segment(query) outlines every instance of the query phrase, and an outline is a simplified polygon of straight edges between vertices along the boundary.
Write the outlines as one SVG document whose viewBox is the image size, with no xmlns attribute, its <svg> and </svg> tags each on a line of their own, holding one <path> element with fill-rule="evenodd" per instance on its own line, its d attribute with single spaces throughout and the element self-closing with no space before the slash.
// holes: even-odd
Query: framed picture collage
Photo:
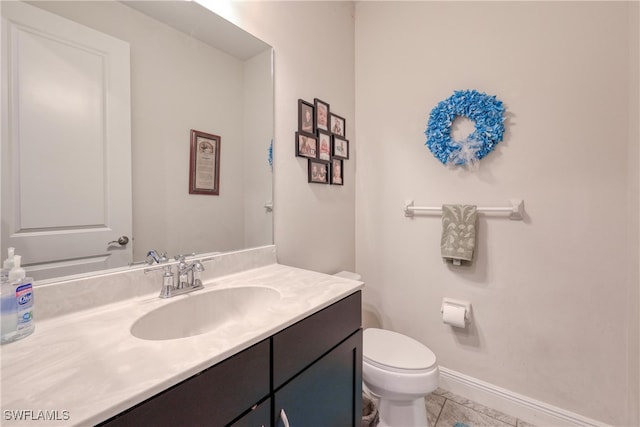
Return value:
<svg viewBox="0 0 640 427">
<path fill-rule="evenodd" d="M 330 104 L 316 98 L 313 103 L 298 99 L 298 130 L 295 134 L 295 150 L 296 156 L 306 158 L 308 163 L 308 182 L 313 183 L 339 185 L 344 185 L 344 160 L 349 159 L 349 142 L 346 138 L 346 121 L 343 117 L 330 112 Z"/>
</svg>

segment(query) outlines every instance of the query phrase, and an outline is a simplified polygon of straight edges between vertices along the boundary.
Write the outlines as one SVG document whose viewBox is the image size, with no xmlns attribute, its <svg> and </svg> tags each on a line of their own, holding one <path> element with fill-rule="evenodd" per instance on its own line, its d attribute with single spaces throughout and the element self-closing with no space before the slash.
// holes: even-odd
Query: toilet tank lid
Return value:
<svg viewBox="0 0 640 427">
<path fill-rule="evenodd" d="M 334 276 L 360 281 L 362 276 L 358 274 L 353 272 L 347 271 L 341 271 L 339 272 L 334 274 Z"/>
<path fill-rule="evenodd" d="M 363 339 L 363 354 L 364 358 L 381 365 L 396 369 L 419 370 L 430 368 L 436 364 L 436 356 L 429 348 L 416 340 L 407 336 L 391 331 L 374 328 L 369 328 L 364 330 Z"/>
</svg>

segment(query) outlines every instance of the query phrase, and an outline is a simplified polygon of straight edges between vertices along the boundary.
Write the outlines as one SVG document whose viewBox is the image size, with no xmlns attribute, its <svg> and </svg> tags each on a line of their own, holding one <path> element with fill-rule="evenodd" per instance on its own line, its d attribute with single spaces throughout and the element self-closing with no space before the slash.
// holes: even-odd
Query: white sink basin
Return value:
<svg viewBox="0 0 640 427">
<path fill-rule="evenodd" d="M 131 332 L 135 337 L 146 340 L 167 340 L 194 336 L 206 333 L 218 328 L 240 323 L 254 316 L 259 312 L 280 299 L 280 293 L 274 289 L 263 287 L 239 287 L 216 290 L 205 293 L 193 293 L 154 310 L 139 318 L 131 327 Z"/>
</svg>

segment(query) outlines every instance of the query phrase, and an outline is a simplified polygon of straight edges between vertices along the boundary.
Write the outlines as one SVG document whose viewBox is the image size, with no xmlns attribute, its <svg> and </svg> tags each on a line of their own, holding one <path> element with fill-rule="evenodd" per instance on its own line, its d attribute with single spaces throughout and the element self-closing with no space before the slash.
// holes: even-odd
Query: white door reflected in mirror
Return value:
<svg viewBox="0 0 640 427">
<path fill-rule="evenodd" d="M 3 110 L 3 124 L 8 124 L 10 133 L 2 138 L 3 159 L 9 152 L 11 161 L 4 164 L 2 170 L 3 248 L 14 247 L 25 261 L 24 266 L 34 278 L 48 277 L 125 266 L 132 262 L 132 246 L 126 244 L 115 247 L 106 243 L 132 232 L 131 197 L 130 52 L 128 43 L 21 2 L 8 2 L 2 5 L 3 27 L 9 36 L 2 39 L 4 53 L 2 66 L 3 86 L 10 89 L 2 92 L 3 104 L 10 107 Z"/>
</svg>

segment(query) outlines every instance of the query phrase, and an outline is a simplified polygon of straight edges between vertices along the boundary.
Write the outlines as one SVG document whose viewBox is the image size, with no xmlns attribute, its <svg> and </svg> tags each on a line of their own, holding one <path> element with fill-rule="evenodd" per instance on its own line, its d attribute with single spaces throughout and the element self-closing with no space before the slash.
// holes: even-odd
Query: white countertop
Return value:
<svg viewBox="0 0 640 427">
<path fill-rule="evenodd" d="M 157 292 L 127 300 L 37 322 L 37 288 L 36 291 L 36 331 L 23 340 L 1 346 L 2 411 L 0 422 L 2 426 L 89 426 L 103 421 L 254 344 L 319 310 L 362 288 L 363 283 L 337 277 L 276 264 L 268 266 L 214 279 L 205 283 L 205 289 L 167 299 L 160 299 Z M 278 303 L 268 306 L 253 318 L 251 328 L 246 325 L 226 327 L 193 337 L 159 341 L 142 340 L 131 335 L 130 328 L 134 321 L 154 309 L 182 298 L 194 298 L 200 293 L 238 286 L 262 286 L 276 289 L 282 297 Z M 20 415 L 28 419 L 22 422 L 13 419 Z"/>
</svg>

